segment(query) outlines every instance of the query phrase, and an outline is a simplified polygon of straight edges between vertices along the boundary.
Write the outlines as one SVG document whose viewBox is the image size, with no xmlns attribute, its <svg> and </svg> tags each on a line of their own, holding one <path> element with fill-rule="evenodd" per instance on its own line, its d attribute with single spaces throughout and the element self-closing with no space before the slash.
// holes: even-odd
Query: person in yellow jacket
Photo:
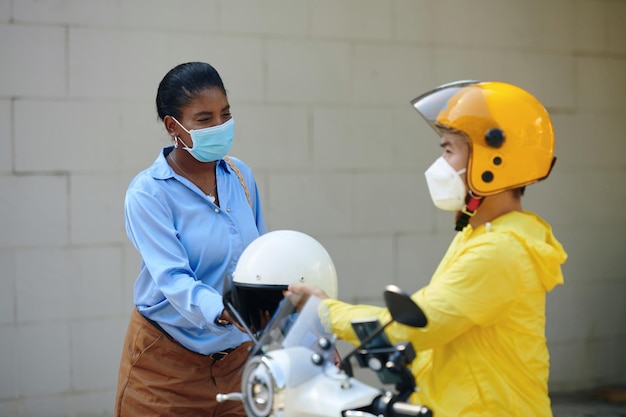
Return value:
<svg viewBox="0 0 626 417">
<path fill-rule="evenodd" d="M 413 100 L 412 105 L 440 135 L 443 154 L 425 173 L 432 200 L 439 209 L 454 211 L 457 234 L 427 286 L 414 293 L 411 298 L 423 309 L 429 324 L 421 330 L 394 323 L 385 330 L 393 342 L 410 340 L 419 354 L 411 366 L 419 388 L 411 401 L 430 407 L 435 417 L 482 416 L 552 416 L 548 392 L 549 360 L 545 334 L 545 313 L 546 293 L 563 282 L 561 267 L 567 256 L 548 224 L 538 216 L 522 209 L 521 199 L 526 186 L 547 177 L 554 163 L 554 135 L 549 115 L 539 101 L 527 92 L 513 85 L 497 82 L 460 81 L 441 86 Z M 377 317 L 384 323 L 389 319 L 388 310 L 379 307 L 349 304 L 328 298 L 324 292 L 312 286 L 294 284 L 289 287 L 289 292 L 315 294 L 325 299 L 333 330 L 340 338 L 354 343 L 358 342 L 350 323 L 354 318 Z"/>
</svg>

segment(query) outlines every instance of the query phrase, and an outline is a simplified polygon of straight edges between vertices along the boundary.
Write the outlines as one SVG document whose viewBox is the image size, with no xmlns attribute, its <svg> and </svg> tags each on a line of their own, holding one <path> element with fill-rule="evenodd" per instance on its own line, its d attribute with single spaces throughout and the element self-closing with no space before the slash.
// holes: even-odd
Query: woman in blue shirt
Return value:
<svg viewBox="0 0 626 417">
<path fill-rule="evenodd" d="M 154 163 L 131 181 L 125 198 L 125 223 L 128 236 L 141 255 L 142 265 L 134 287 L 134 309 L 125 339 L 120 366 L 115 416 L 179 415 L 192 416 L 245 416 L 242 403 L 233 401 L 219 404 L 214 400 L 217 393 L 239 391 L 241 368 L 245 362 L 250 344 L 247 335 L 232 324 L 234 320 L 223 307 L 221 292 L 224 277 L 233 271 L 244 248 L 266 230 L 256 183 L 250 168 L 238 159 L 227 157 L 234 136 L 234 123 L 224 85 L 217 71 L 207 63 L 191 62 L 177 66 L 168 72 L 159 85 L 156 101 L 158 115 L 175 145 L 162 149 Z"/>
</svg>

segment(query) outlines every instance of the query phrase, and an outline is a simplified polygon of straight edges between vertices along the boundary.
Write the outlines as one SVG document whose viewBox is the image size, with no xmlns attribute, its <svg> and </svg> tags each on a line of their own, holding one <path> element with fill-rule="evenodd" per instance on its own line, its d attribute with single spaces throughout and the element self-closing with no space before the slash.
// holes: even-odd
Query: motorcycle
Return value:
<svg viewBox="0 0 626 417">
<path fill-rule="evenodd" d="M 394 321 L 408 326 L 423 327 L 428 321 L 421 310 L 406 293 L 396 286 L 386 286 L 383 297 L 393 319 L 382 325 L 374 321 L 356 321 L 352 323 L 360 340 L 361 344 L 339 361 L 336 351 L 337 337 L 329 331 L 320 318 L 324 316 L 320 299 L 313 296 L 291 296 L 284 299 L 261 334 L 257 338 L 250 334 L 255 343 L 243 370 L 241 392 L 217 395 L 217 401 L 222 402 L 230 400 L 242 401 L 247 415 L 251 417 L 387 417 L 432 416 L 432 412 L 427 407 L 408 403 L 409 398 L 416 389 L 415 380 L 408 366 L 416 355 L 410 341 L 392 345 L 384 335 L 384 329 Z M 356 357 L 357 365 L 375 371 L 383 385 L 394 385 L 394 391 L 371 386 L 353 377 L 351 358 Z M 233 305 L 229 304 L 226 308 L 243 323 Z"/>
</svg>

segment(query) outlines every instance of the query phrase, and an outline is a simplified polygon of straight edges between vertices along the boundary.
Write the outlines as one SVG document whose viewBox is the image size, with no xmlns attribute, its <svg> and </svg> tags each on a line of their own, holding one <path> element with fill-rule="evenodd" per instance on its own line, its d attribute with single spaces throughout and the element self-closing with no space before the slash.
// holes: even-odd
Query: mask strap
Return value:
<svg viewBox="0 0 626 417">
<path fill-rule="evenodd" d="M 476 211 L 480 205 L 482 201 L 482 197 L 476 196 L 470 191 L 466 198 L 466 202 L 465 206 L 462 210 L 456 221 L 455 231 L 461 231 L 469 224 L 469 219 L 475 215 Z"/>
<path fill-rule="evenodd" d="M 190 133 L 176 118 L 172 116 L 169 116 L 186 132 L 190 134 Z"/>
</svg>

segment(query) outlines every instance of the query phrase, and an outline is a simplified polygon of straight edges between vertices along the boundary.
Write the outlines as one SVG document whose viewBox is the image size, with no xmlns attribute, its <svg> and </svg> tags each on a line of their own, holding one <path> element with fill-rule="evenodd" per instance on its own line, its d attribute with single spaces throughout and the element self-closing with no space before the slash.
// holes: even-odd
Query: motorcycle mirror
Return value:
<svg viewBox="0 0 626 417">
<path fill-rule="evenodd" d="M 411 299 L 410 295 L 397 286 L 395 285 L 389 285 L 385 288 L 384 295 L 385 303 L 394 321 L 408 326 L 421 328 L 426 326 L 427 322 L 427 319 L 420 307 Z"/>
<path fill-rule="evenodd" d="M 378 335 L 383 332 L 385 328 L 395 321 L 401 324 L 413 327 L 424 327 L 427 323 L 427 318 L 419 306 L 411 299 L 410 295 L 397 286 L 393 285 L 389 285 L 385 288 L 384 295 L 385 303 L 391 315 L 392 319 L 380 327 L 361 342 L 359 346 L 347 354 L 342 360 L 340 364 L 340 368 L 347 372 L 351 376 L 349 361 L 354 354 L 365 346 Z"/>
</svg>

